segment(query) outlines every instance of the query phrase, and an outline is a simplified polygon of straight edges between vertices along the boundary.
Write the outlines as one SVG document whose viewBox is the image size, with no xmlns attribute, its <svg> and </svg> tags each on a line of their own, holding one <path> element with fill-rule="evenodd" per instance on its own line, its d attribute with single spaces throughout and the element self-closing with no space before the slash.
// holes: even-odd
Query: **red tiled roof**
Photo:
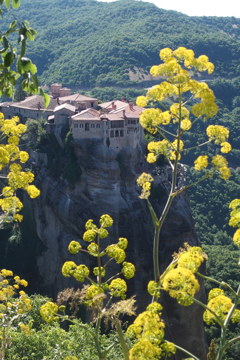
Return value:
<svg viewBox="0 0 240 360">
<path fill-rule="evenodd" d="M 124 112 L 114 113 L 110 113 L 102 114 L 98 111 L 92 108 L 90 108 L 85 110 L 84 110 L 77 114 L 72 116 L 71 119 L 76 121 L 81 120 L 79 121 L 84 121 L 84 120 L 88 121 L 92 120 L 93 121 L 101 121 L 105 119 L 110 120 L 108 121 L 124 120 L 123 113 Z"/>
<path fill-rule="evenodd" d="M 123 111 L 124 109 L 125 111 L 125 116 L 128 118 L 139 118 L 139 117 L 141 113 L 144 109 L 134 104 L 129 104 L 129 103 L 117 100 L 118 101 L 114 101 L 106 102 L 98 105 L 103 109 L 107 110 L 111 110 L 110 111 L 108 114 L 118 113 Z M 113 106 L 114 104 L 115 108 Z"/>
<path fill-rule="evenodd" d="M 45 109 L 44 104 L 44 100 L 42 96 L 38 95 L 34 95 L 28 97 L 22 101 L 18 102 L 13 102 L 9 105 L 15 107 L 32 109 L 36 109 L 38 110 L 40 105 L 40 109 L 43 110 Z M 49 107 L 48 105 L 47 110 L 54 110 L 57 105 L 58 107 L 57 99 L 54 99 L 52 98 L 51 97 Z"/>
<path fill-rule="evenodd" d="M 64 96 L 59 98 L 60 103 L 66 102 L 69 101 L 77 101 L 81 102 L 88 101 L 95 101 L 98 99 L 90 97 L 85 95 L 77 94 L 72 94 L 74 95 Z"/>
</svg>

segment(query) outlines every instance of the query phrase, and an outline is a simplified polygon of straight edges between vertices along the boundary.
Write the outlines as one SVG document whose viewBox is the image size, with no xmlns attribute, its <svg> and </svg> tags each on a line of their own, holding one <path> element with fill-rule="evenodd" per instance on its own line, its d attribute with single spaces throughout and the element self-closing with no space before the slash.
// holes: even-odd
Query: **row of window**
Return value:
<svg viewBox="0 0 240 360">
<path fill-rule="evenodd" d="M 110 132 L 110 137 L 123 137 L 124 135 L 124 134 L 123 130 L 114 130 L 116 131 L 112 130 Z"/>
<path fill-rule="evenodd" d="M 138 124 L 138 119 L 128 119 L 128 124 Z"/>
<path fill-rule="evenodd" d="M 87 123 L 83 124 L 74 123 L 74 128 L 85 128 L 85 131 L 89 131 L 89 128 L 100 128 L 100 124 L 93 124 L 95 123 L 91 124 Z"/>
</svg>

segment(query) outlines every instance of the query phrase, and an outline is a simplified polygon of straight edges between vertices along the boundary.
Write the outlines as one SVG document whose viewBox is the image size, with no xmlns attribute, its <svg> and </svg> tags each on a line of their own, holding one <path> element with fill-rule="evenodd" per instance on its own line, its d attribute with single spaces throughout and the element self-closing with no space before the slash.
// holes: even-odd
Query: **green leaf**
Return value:
<svg viewBox="0 0 240 360">
<path fill-rule="evenodd" d="M 20 0 L 12 0 L 12 5 L 14 9 L 15 7 L 15 9 L 19 8 L 20 4 Z"/>
<path fill-rule="evenodd" d="M 11 7 L 10 6 L 10 0 L 4 0 L 4 2 L 7 8 Z"/>
<path fill-rule="evenodd" d="M 21 49 L 20 53 L 21 57 L 23 57 L 25 53 L 26 49 L 26 40 L 23 40 L 21 43 Z"/>
<path fill-rule="evenodd" d="M 34 65 L 30 59 L 26 57 L 22 57 L 20 60 L 21 62 L 22 68 L 24 72 L 30 72 L 31 74 L 35 74 L 37 72 L 37 68 L 36 65 Z"/>
<path fill-rule="evenodd" d="M 6 37 L 4 35 L 2 38 L 3 47 L 0 51 L 0 53 L 1 53 L 5 52 L 8 48 L 9 47 L 9 43 Z"/>
<path fill-rule="evenodd" d="M 4 64 L 7 68 L 8 67 L 13 63 L 15 57 L 13 53 L 12 52 L 8 52 L 4 58 Z"/>
<path fill-rule="evenodd" d="M 46 109 L 49 105 L 51 99 L 49 95 L 45 93 L 44 92 L 40 87 L 39 91 L 40 95 L 44 97 L 44 105 Z"/>
</svg>

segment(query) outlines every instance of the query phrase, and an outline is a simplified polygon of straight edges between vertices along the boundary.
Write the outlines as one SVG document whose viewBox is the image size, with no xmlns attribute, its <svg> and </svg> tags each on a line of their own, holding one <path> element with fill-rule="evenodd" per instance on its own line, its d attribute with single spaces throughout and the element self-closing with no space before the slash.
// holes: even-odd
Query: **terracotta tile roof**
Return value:
<svg viewBox="0 0 240 360">
<path fill-rule="evenodd" d="M 118 113 L 111 113 L 103 114 L 101 115 L 101 119 L 105 118 L 111 121 L 124 120 L 123 113 L 122 111 Z"/>
<path fill-rule="evenodd" d="M 117 110 L 120 107 L 127 105 L 128 103 L 123 101 L 117 100 L 112 100 L 112 101 L 99 104 L 99 105 L 102 109 L 106 109 L 110 110 L 112 107 L 112 105 L 115 105 Z"/>
<path fill-rule="evenodd" d="M 128 118 L 139 118 L 139 117 L 141 113 L 144 109 L 132 103 L 133 104 L 117 100 L 116 101 L 112 101 L 100 104 L 98 105 L 104 110 L 106 110 L 111 111 L 107 114 L 117 113 L 122 112 L 124 109 L 125 111 L 125 116 Z"/>
<path fill-rule="evenodd" d="M 66 103 L 59 105 L 54 109 L 54 112 L 56 112 L 60 110 L 65 108 L 73 112 L 75 112 L 76 108 L 76 107 L 70 104 Z"/>
<path fill-rule="evenodd" d="M 45 109 L 44 104 L 44 100 L 42 96 L 38 95 L 28 96 L 25 100 L 18 102 L 12 102 L 10 105 L 10 106 L 15 107 L 32 109 L 36 109 L 38 110 L 40 105 L 40 109 L 43 110 Z M 51 97 L 49 107 L 48 105 L 47 110 L 54 110 L 57 105 L 58 107 L 57 99 L 54 99 L 52 98 Z"/>
<path fill-rule="evenodd" d="M 84 110 L 77 114 L 72 116 L 71 119 L 74 121 L 78 121 L 78 120 L 82 121 L 86 120 L 87 121 L 101 121 L 105 119 L 109 120 L 110 121 L 124 120 L 123 113 L 122 111 L 118 113 L 108 113 L 102 114 L 98 111 L 92 108 L 90 108 L 85 110 Z"/>
<path fill-rule="evenodd" d="M 92 120 L 96 121 L 97 120 L 101 120 L 100 117 L 100 112 L 94 109 L 90 108 L 85 110 L 84 110 L 80 112 L 75 115 L 74 115 L 70 118 L 74 121 L 75 120 Z"/>
<path fill-rule="evenodd" d="M 97 99 L 95 98 L 90 97 L 85 95 L 77 94 L 72 94 L 74 95 L 64 96 L 59 98 L 60 103 L 66 102 L 69 101 L 76 101 L 80 102 L 89 101 L 97 101 Z"/>
</svg>

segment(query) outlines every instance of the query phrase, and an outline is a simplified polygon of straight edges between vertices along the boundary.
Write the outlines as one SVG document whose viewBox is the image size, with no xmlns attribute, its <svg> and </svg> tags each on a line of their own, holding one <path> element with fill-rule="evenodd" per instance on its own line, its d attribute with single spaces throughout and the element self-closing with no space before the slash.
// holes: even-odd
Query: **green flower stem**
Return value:
<svg viewBox="0 0 240 360">
<path fill-rule="evenodd" d="M 235 342 L 240 341 L 240 336 L 237 336 L 237 337 L 230 339 L 232 340 L 227 341 L 223 348 L 223 351 L 225 351 L 229 346 Z"/>
<path fill-rule="evenodd" d="M 237 292 L 234 291 L 230 285 L 224 282 L 222 282 L 208 276 L 206 276 L 198 272 L 196 272 L 197 275 L 205 280 L 207 280 L 217 284 L 222 287 L 224 287 L 228 289 L 234 296 L 237 296 Z"/>
<path fill-rule="evenodd" d="M 126 343 L 122 329 L 120 320 L 118 319 L 117 318 L 115 324 L 118 337 L 121 347 L 124 357 L 125 360 L 129 360 L 129 349 Z"/>
<path fill-rule="evenodd" d="M 119 276 L 121 273 L 120 272 L 116 274 L 111 277 L 107 280 L 106 281 L 105 283 L 107 283 L 111 281 L 115 278 Z"/>
<path fill-rule="evenodd" d="M 195 298 L 194 297 L 194 302 L 202 307 L 206 310 L 207 310 L 213 314 L 217 323 L 218 323 L 221 328 L 224 326 L 224 325 L 221 319 L 217 316 L 215 312 L 205 304 Z"/>
<path fill-rule="evenodd" d="M 195 360 L 200 360 L 200 359 L 185 349 L 175 344 L 173 345 L 179 350 L 190 356 Z"/>
<path fill-rule="evenodd" d="M 96 347 L 99 359 L 100 360 L 105 360 L 106 356 L 103 355 L 101 351 L 101 348 L 99 339 L 99 335 L 101 322 L 101 318 L 99 314 L 98 315 L 95 328 L 94 335 L 94 340 Z"/>
<path fill-rule="evenodd" d="M 196 185 L 201 182 L 210 177 L 211 175 L 210 176 L 208 172 L 206 175 L 205 175 L 201 178 L 195 182 L 192 183 L 184 186 L 183 187 L 176 191 L 175 190 L 174 196 L 176 196 L 180 194 L 181 192 L 185 191 L 191 187 Z"/>
<path fill-rule="evenodd" d="M 165 137 L 164 136 L 162 132 L 166 133 L 166 134 L 170 135 L 175 138 L 176 138 L 176 135 L 170 132 L 163 128 L 158 125 L 158 129 L 160 134 L 168 141 L 170 141 Z"/>
<path fill-rule="evenodd" d="M 101 254 L 100 247 L 100 238 L 98 234 L 97 238 L 98 252 L 97 260 L 99 271 L 98 278 L 97 276 L 98 281 L 98 285 L 101 286 L 102 281 L 101 268 L 101 259 L 100 252 Z"/>
<path fill-rule="evenodd" d="M 173 165 L 171 189 L 166 203 L 162 213 L 159 219 L 157 218 L 156 214 L 148 200 L 148 205 L 152 218 L 155 230 L 154 233 L 153 254 L 153 258 L 154 278 L 155 282 L 158 282 L 160 277 L 159 260 L 159 249 L 160 231 L 172 204 L 173 200 L 175 196 L 175 191 L 177 180 L 178 156 L 180 152 L 181 125 L 181 117 L 182 119 L 181 108 L 182 100 L 181 93 L 179 87 L 179 115 L 180 113 L 179 119 L 177 135 L 177 139 L 176 158 Z"/>
<path fill-rule="evenodd" d="M 229 311 L 227 316 L 222 327 L 221 328 L 221 335 L 219 348 L 217 353 L 216 360 L 222 360 L 226 347 L 227 343 L 226 342 L 226 337 L 228 326 L 229 324 L 234 311 L 236 308 L 239 302 L 240 296 L 240 286 L 239 284 L 238 289 L 235 298 L 235 300 L 230 310 Z"/>
<path fill-rule="evenodd" d="M 210 141 L 212 140 L 208 140 L 208 141 L 202 143 L 189 148 L 183 149 L 182 152 L 185 152 L 196 149 L 197 148 L 204 146 L 212 142 Z"/>
</svg>

